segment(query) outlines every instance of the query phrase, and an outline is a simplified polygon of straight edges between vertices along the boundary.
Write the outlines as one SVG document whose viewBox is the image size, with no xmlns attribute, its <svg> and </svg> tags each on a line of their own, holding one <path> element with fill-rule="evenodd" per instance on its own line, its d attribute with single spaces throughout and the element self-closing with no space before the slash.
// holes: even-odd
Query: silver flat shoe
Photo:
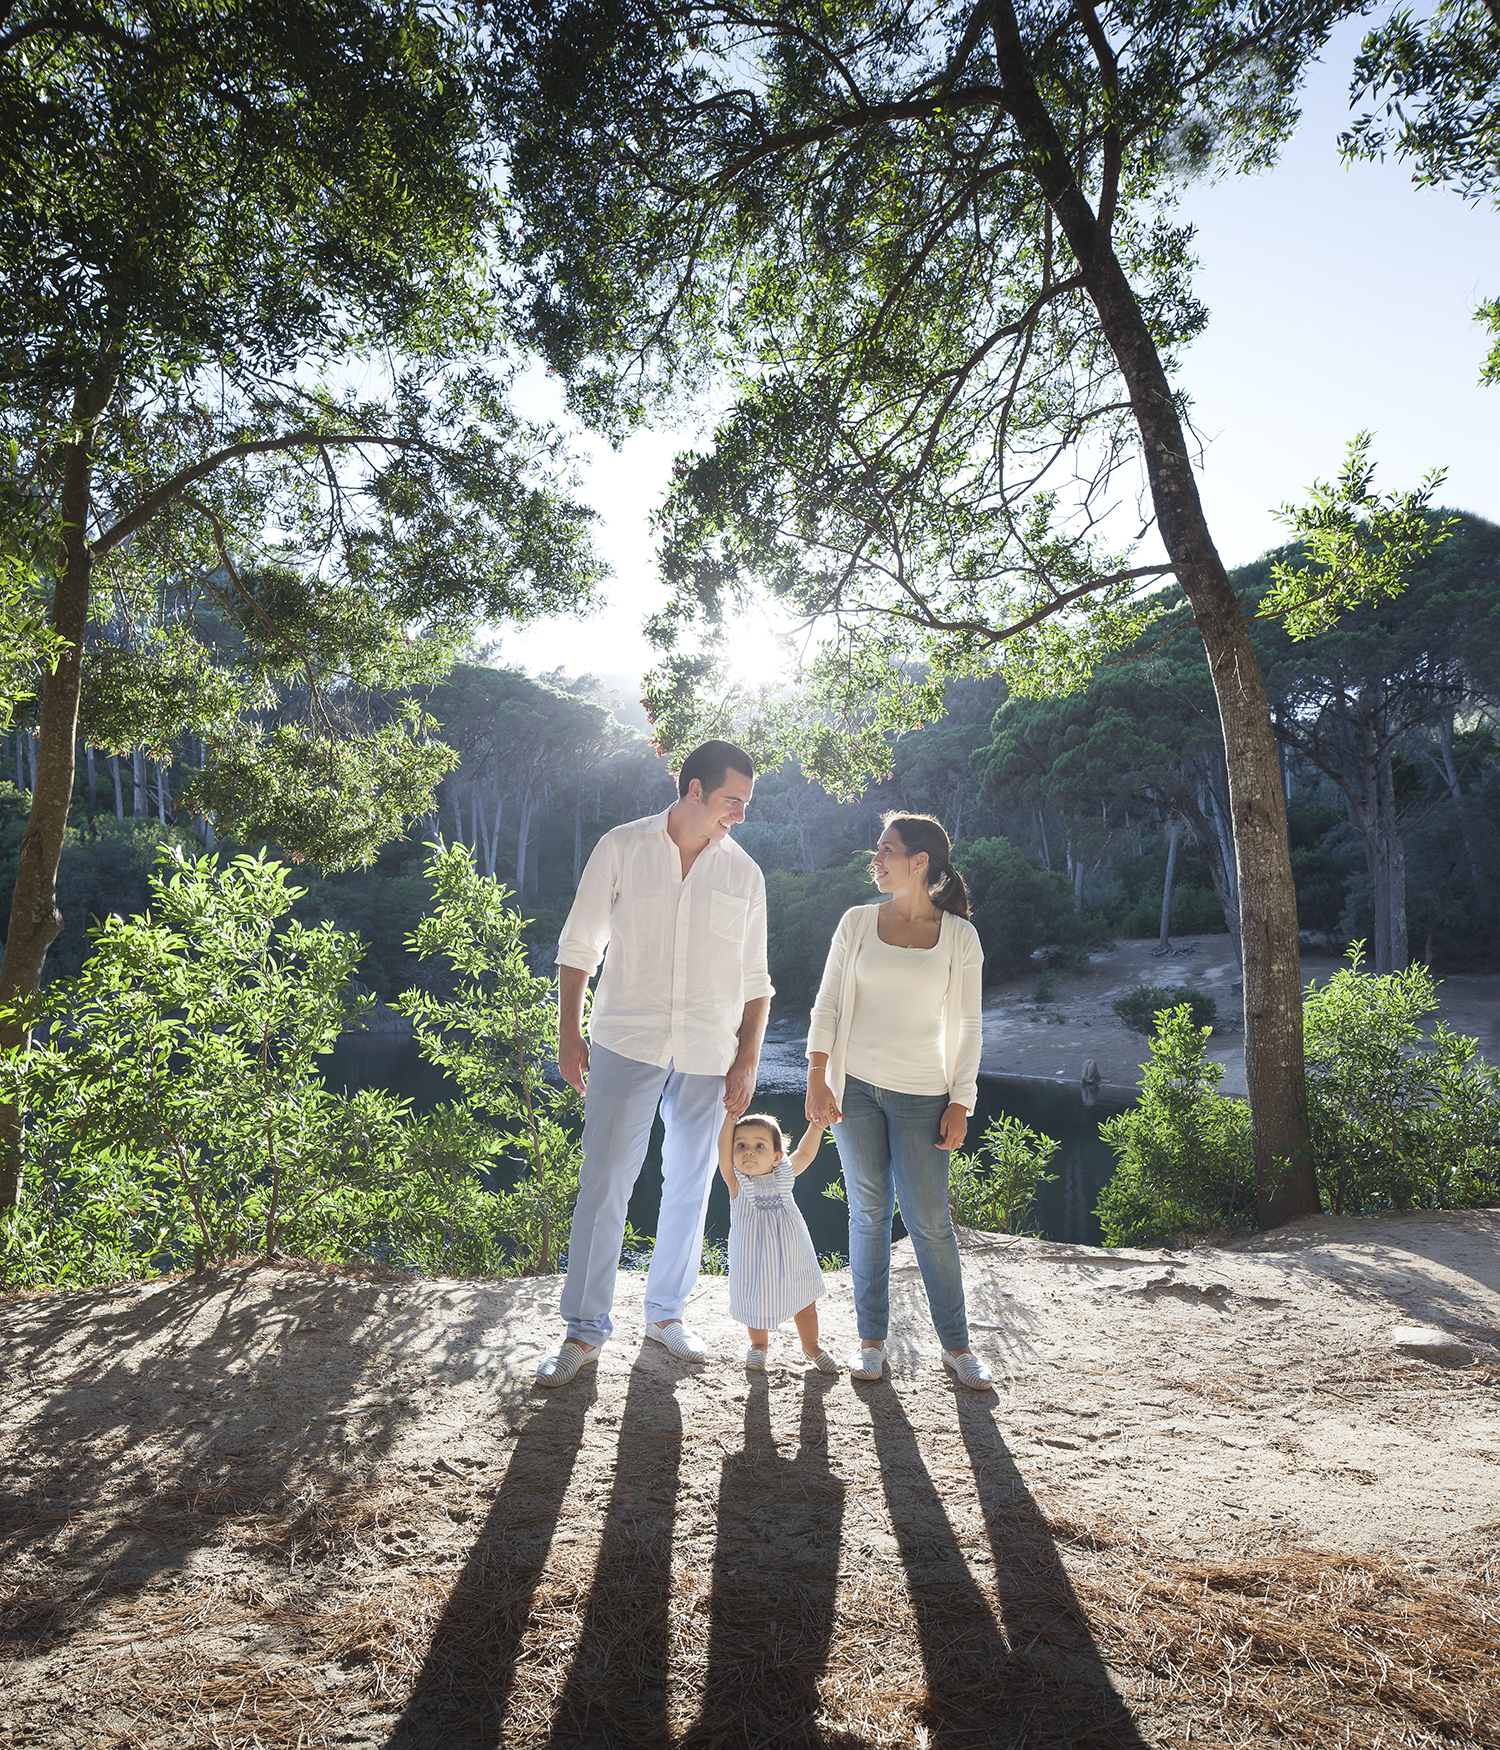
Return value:
<svg viewBox="0 0 1500 1750">
<path fill-rule="evenodd" d="M 877 1349 L 863 1346 L 853 1352 L 848 1363 L 848 1368 L 851 1378 L 859 1380 L 879 1380 L 882 1376 L 886 1361 L 886 1346 L 882 1343 Z"/>
<path fill-rule="evenodd" d="M 955 1355 L 945 1350 L 941 1352 L 943 1365 L 964 1385 L 978 1390 L 989 1389 L 993 1384 L 993 1377 L 989 1368 L 970 1351 Z"/>
<path fill-rule="evenodd" d="M 583 1368 L 597 1364 L 598 1348 L 587 1349 L 577 1343 L 565 1340 L 559 1347 L 547 1354 L 537 1368 L 536 1383 L 543 1386 L 554 1386 L 569 1383 Z"/>
<path fill-rule="evenodd" d="M 663 1325 L 648 1322 L 645 1331 L 646 1337 L 661 1344 L 680 1359 L 699 1361 L 706 1359 L 707 1353 L 706 1345 L 679 1320 Z"/>
</svg>

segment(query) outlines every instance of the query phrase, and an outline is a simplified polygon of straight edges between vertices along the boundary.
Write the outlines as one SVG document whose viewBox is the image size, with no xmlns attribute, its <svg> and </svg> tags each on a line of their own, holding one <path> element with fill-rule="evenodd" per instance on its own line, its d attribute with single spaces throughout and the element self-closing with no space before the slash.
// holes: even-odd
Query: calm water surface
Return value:
<svg viewBox="0 0 1500 1750">
<path fill-rule="evenodd" d="M 1086 1105 L 1077 1087 L 985 1077 L 979 1078 L 979 1108 L 972 1118 L 967 1141 L 972 1147 L 990 1118 L 1005 1112 L 1062 1143 L 1053 1164 L 1056 1180 L 1042 1189 L 1028 1225 L 1049 1240 L 1098 1245 L 1103 1235 L 1093 1209 L 1113 1170 L 1113 1157 L 1098 1135 L 1099 1124 L 1130 1104 L 1120 1100 Z M 418 1110 L 426 1110 L 457 1092 L 445 1076 L 420 1058 L 414 1040 L 403 1036 L 350 1036 L 325 1061 L 325 1078 L 332 1087 L 380 1086 L 412 1100 Z M 822 1188 L 840 1178 L 838 1155 L 826 1138 L 814 1162 L 798 1180 L 797 1197 L 819 1254 L 848 1254 L 847 1212 L 843 1203 L 822 1196 Z M 628 1218 L 638 1231 L 654 1235 L 659 1206 L 661 1126 L 659 1117 L 653 1128 L 647 1159 L 630 1201 Z M 805 1125 L 801 1095 L 784 1089 L 759 1091 L 753 1109 L 772 1113 L 796 1139 Z M 725 1240 L 730 1226 L 727 1189 L 716 1175 L 708 1215 L 708 1237 Z M 905 1235 L 898 1216 L 894 1233 Z"/>
</svg>

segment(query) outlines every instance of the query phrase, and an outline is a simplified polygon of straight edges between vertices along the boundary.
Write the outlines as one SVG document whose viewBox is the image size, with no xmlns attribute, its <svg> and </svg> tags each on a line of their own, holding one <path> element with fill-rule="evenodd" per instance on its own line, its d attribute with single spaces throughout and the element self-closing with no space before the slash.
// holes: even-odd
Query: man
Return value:
<svg viewBox="0 0 1500 1750">
<path fill-rule="evenodd" d="M 679 799 L 667 812 L 619 826 L 603 836 L 589 859 L 559 943 L 559 1070 L 585 1096 L 583 1159 L 561 1303 L 567 1337 L 538 1368 L 539 1384 L 562 1385 L 593 1362 L 612 1329 L 610 1315 L 629 1196 L 640 1171 L 658 1103 L 665 1128 L 661 1209 L 646 1289 L 646 1335 L 682 1359 L 702 1359 L 706 1349 L 681 1318 L 698 1273 L 706 1208 L 716 1165 L 716 1137 L 726 1111 L 736 1117 L 750 1106 L 772 990 L 767 971 L 765 886 L 761 870 L 728 835 L 744 818 L 754 787 L 754 765 L 743 749 L 715 740 L 689 754 L 678 775 Z M 604 966 L 592 1004 L 589 1044 L 581 1032 L 583 992 L 602 958 Z"/>
</svg>

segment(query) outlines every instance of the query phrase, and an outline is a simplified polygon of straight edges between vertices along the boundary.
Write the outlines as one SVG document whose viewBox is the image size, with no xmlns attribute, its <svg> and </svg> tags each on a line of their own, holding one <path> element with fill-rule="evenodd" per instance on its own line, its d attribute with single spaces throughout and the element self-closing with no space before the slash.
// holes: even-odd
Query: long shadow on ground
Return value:
<svg viewBox="0 0 1500 1750">
<path fill-rule="evenodd" d="M 592 1375 L 575 1388 L 549 1397 L 519 1435 L 496 1500 L 447 1601 L 409 1699 L 388 1740 L 392 1750 L 486 1750 L 501 1743 L 505 1716 L 536 1591 L 550 1552 L 552 1536 L 574 1468 L 594 1394 Z"/>
<path fill-rule="evenodd" d="M 804 1376 L 797 1451 L 790 1460 L 779 1456 L 772 1434 L 768 1382 L 764 1373 L 752 1378 L 747 1395 L 743 1451 L 726 1455 L 721 1469 L 713 1575 L 709 1601 L 709 1647 L 699 1715 L 682 1740 L 686 1750 L 739 1747 L 827 1745 L 831 1738 L 817 1727 L 819 1681 L 827 1662 L 834 1624 L 845 1485 L 830 1472 L 825 1398 L 839 1383 L 814 1372 Z"/>
<path fill-rule="evenodd" d="M 923 1711 L 933 1750 L 998 1750 L 1004 1747 L 1089 1746 L 1091 1750 L 1144 1750 L 1144 1743 L 1113 1687 L 1044 1518 L 1026 1487 L 993 1420 L 993 1395 L 956 1397 L 955 1410 L 973 1469 L 993 1558 L 1000 1603 L 1000 1622 L 967 1565 L 939 1490 L 929 1474 L 899 1396 L 884 1383 L 869 1392 L 868 1401 L 884 1491 L 914 1612 L 927 1689 Z"/>
</svg>

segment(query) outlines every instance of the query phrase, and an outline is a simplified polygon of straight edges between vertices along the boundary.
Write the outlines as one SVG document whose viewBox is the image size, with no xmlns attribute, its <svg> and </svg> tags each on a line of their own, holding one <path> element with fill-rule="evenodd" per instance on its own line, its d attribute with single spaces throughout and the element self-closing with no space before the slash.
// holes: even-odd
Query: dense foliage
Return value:
<svg viewBox="0 0 1500 1750">
<path fill-rule="evenodd" d="M 956 1223 L 984 1231 L 1018 1234 L 1028 1231 L 1024 1226 L 1040 1187 L 1053 1182 L 1056 1175 L 1047 1171 L 1061 1145 L 1057 1140 L 1044 1135 L 1009 1115 L 1001 1115 L 988 1122 L 976 1150 L 952 1155 L 949 1168 L 949 1203 Z"/>
<path fill-rule="evenodd" d="M 361 943 L 326 922 L 307 927 L 290 915 L 298 895 L 285 866 L 247 855 L 227 862 L 169 851 L 151 881 L 151 909 L 134 918 L 111 917 L 95 931 L 92 952 L 76 976 L 53 979 L 27 1016 L 41 1031 L 30 1051 L 0 1059 L 0 1094 L 24 1111 L 24 1196 L 0 1258 L 0 1286 L 77 1285 L 216 1262 L 249 1250 L 380 1261 L 450 1273 L 516 1274 L 556 1268 L 578 1182 L 572 1092 L 543 1083 L 541 1070 L 556 1048 L 550 985 L 526 966 L 519 915 L 463 849 L 439 854 L 429 871 L 435 909 L 417 931 L 416 949 L 451 963 L 453 997 L 413 991 L 404 1001 L 426 1053 L 457 1081 L 459 1097 L 424 1115 L 378 1088 L 349 1095 L 326 1087 L 319 1062 L 342 1033 L 358 1029 L 369 1004 L 351 986 Z"/>
<path fill-rule="evenodd" d="M 1310 1126 L 1322 1206 L 1339 1215 L 1391 1209 L 1480 1207 L 1500 1201 L 1500 1072 L 1479 1057 L 1478 1042 L 1439 1027 L 1424 1041 L 1419 1020 L 1438 1006 L 1432 976 L 1420 964 L 1395 974 L 1367 975 L 1357 943 L 1344 967 L 1324 987 L 1308 986 L 1305 1015 Z M 1138 1105 L 1100 1127 L 1118 1165 L 1097 1206 L 1107 1245 L 1172 1244 L 1187 1236 L 1238 1232 L 1255 1226 L 1245 1102 L 1216 1093 L 1224 1068 L 1204 1055 L 1208 1033 L 1185 1003 L 1167 1012 L 1152 1045 Z"/>
</svg>

